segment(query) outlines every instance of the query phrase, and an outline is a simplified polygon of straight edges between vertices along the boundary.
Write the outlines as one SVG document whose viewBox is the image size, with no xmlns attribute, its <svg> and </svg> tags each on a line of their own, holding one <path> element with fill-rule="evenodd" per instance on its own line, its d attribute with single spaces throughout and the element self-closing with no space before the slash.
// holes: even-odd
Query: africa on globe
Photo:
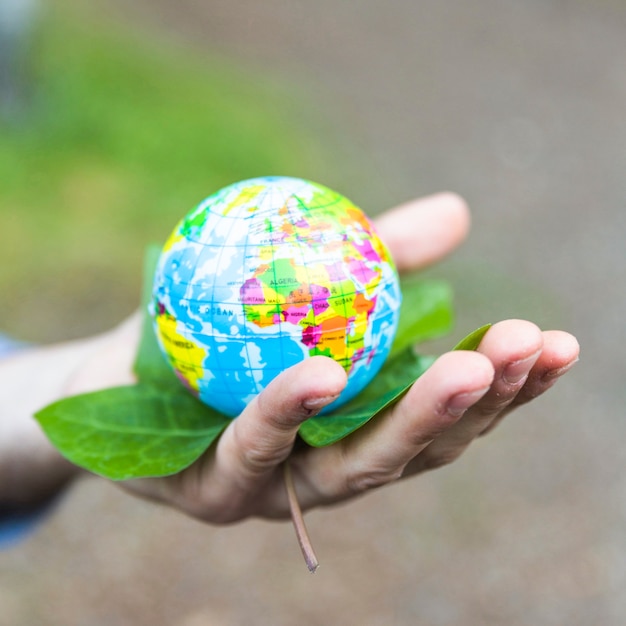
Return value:
<svg viewBox="0 0 626 626">
<path fill-rule="evenodd" d="M 342 195 L 314 182 L 288 177 L 262 177 L 235 183 L 209 196 L 180 221 L 165 244 L 156 269 L 150 310 L 160 348 L 180 381 L 204 403 L 233 418 L 282 371 L 310 356 L 321 355 L 335 359 L 345 370 L 349 381 L 341 395 L 324 412 L 329 412 L 356 396 L 377 374 L 388 355 L 397 327 L 401 298 L 398 276 L 388 251 L 364 213 Z"/>
</svg>

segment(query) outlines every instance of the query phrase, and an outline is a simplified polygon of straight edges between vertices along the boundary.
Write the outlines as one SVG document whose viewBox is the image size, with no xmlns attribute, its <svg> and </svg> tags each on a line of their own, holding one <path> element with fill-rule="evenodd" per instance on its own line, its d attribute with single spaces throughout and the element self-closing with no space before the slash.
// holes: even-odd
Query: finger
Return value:
<svg viewBox="0 0 626 626">
<path fill-rule="evenodd" d="M 516 407 L 527 403 L 541 395 L 549 389 L 578 362 L 580 349 L 578 342 L 575 337 L 564 331 L 544 331 L 543 336 L 543 348 L 541 354 L 532 368 L 524 385 L 514 399 L 498 418 L 484 429 L 482 434 L 488 432 Z"/>
<path fill-rule="evenodd" d="M 552 386 L 555 382 L 575 365 L 579 358 L 580 347 L 575 337 L 565 331 L 545 331 L 543 335 L 544 345 L 541 355 L 529 374 L 527 382 L 514 401 L 515 406 L 526 403 L 540 395 Z"/>
<path fill-rule="evenodd" d="M 271 382 L 225 430 L 217 445 L 213 454 L 207 455 L 202 466 L 194 469 L 200 473 L 196 482 L 201 492 L 188 495 L 188 501 L 198 502 L 192 514 L 215 522 L 229 521 L 259 512 L 248 509 L 263 498 L 250 498 L 251 494 L 259 495 L 266 483 L 276 477 L 276 469 L 290 454 L 298 429 L 302 422 L 318 412 L 337 398 L 345 386 L 347 379 L 344 369 L 332 359 L 317 356 L 306 360 L 288 369 Z"/>
<path fill-rule="evenodd" d="M 515 399 L 540 355 L 543 344 L 543 336 L 538 327 L 530 322 L 518 320 L 507 320 L 494 325 L 484 337 L 478 349 L 494 366 L 494 378 L 490 389 L 475 405 L 470 408 L 460 420 L 443 435 L 429 445 L 411 464 L 407 469 L 406 474 L 412 474 L 442 466 L 458 458 L 471 442 L 489 427 Z"/>
<path fill-rule="evenodd" d="M 454 193 L 441 193 L 435 195 L 405 203 L 380 215 L 374 220 L 379 234 L 388 247 L 399 271 L 412 270 L 431 264 L 450 252 L 460 244 L 468 233 L 470 224 L 470 213 L 465 201 Z"/>
<path fill-rule="evenodd" d="M 333 446 L 312 450 L 296 461 L 295 470 L 308 477 L 308 490 L 302 489 L 302 501 L 304 505 L 338 500 L 397 479 L 402 473 L 406 465 L 426 446 L 456 423 L 466 408 L 475 403 L 488 389 L 493 377 L 493 369 L 489 360 L 479 353 L 458 351 L 446 354 L 439 358 L 427 372 L 415 382 L 403 399 L 390 410 L 373 420 L 349 437 Z"/>
<path fill-rule="evenodd" d="M 250 403 L 225 434 L 223 446 L 224 464 L 237 475 L 248 474 L 255 478 L 278 465 L 288 456 L 298 429 L 302 422 L 318 412 L 337 398 L 346 383 L 346 374 L 342 367 L 333 360 L 325 357 L 313 357 L 289 369 L 276 379 Z"/>
</svg>

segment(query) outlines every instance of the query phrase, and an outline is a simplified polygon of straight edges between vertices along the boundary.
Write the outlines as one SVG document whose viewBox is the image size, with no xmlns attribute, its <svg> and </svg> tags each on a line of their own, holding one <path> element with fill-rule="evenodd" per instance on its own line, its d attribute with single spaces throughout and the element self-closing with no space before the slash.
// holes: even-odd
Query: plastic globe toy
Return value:
<svg viewBox="0 0 626 626">
<path fill-rule="evenodd" d="M 326 409 L 326 413 L 356 396 L 375 376 L 388 355 L 397 327 L 401 298 L 398 277 L 390 255 L 366 216 L 345 197 L 321 185 L 304 180 L 285 177 L 266 177 L 237 182 L 209 196 L 179 222 L 164 246 L 156 270 L 150 308 L 159 345 L 177 376 L 202 402 L 233 418 L 283 370 L 315 354 L 330 357 L 343 366 L 349 379 L 341 396 Z"/>
</svg>

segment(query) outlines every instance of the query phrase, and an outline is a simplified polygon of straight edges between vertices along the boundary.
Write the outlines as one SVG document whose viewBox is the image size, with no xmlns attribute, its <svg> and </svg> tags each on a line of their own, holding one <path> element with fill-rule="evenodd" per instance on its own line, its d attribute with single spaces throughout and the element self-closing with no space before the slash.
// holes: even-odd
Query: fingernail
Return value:
<svg viewBox="0 0 626 626">
<path fill-rule="evenodd" d="M 456 395 L 451 398 L 446 407 L 446 412 L 455 417 L 459 417 L 469 408 L 484 396 L 490 388 L 489 386 L 472 392 L 461 393 Z"/>
<path fill-rule="evenodd" d="M 302 403 L 303 408 L 311 414 L 311 415 L 318 412 L 333 401 L 339 396 L 335 395 L 331 395 L 329 396 L 325 396 L 306 399 Z"/>
<path fill-rule="evenodd" d="M 523 359 L 508 364 L 503 371 L 502 378 L 505 383 L 513 385 L 518 383 L 524 379 L 528 374 L 533 365 L 536 361 L 539 355 L 539 351 L 534 354 Z"/>
<path fill-rule="evenodd" d="M 548 382 L 560 377 L 572 369 L 574 365 L 579 361 L 578 357 L 575 360 L 568 364 L 560 368 L 553 369 L 549 370 L 543 374 L 542 379 L 544 382 Z"/>
</svg>

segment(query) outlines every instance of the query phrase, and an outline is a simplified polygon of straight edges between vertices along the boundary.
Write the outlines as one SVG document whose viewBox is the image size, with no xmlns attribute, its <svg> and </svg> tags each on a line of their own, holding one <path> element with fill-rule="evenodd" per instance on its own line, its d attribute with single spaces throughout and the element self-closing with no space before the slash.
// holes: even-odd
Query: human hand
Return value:
<svg viewBox="0 0 626 626">
<path fill-rule="evenodd" d="M 304 509 L 340 502 L 386 483 L 452 462 L 477 437 L 491 428 L 514 408 L 542 394 L 578 359 L 578 344 L 572 335 L 559 331 L 542 332 L 531 322 L 509 320 L 492 326 L 476 352 L 455 351 L 442 356 L 412 387 L 400 402 L 346 438 L 325 448 L 309 448 L 296 439 L 299 425 L 335 399 L 346 384 L 345 370 L 329 358 L 313 357 L 282 373 L 229 425 L 215 445 L 187 469 L 171 477 L 131 480 L 123 486 L 133 493 L 173 506 L 186 513 L 210 523 L 231 523 L 252 516 L 287 518 L 290 512 L 283 477 L 283 462 L 289 461 L 300 503 Z M 376 221 L 380 236 L 388 245 L 400 271 L 413 270 L 428 265 L 452 250 L 466 236 L 470 218 L 463 200 L 451 194 L 442 194 L 406 204 L 382 215 Z M 138 323 L 135 319 L 112 333 L 105 354 L 100 354 L 74 381 L 74 392 L 129 382 L 138 333 Z M 105 383 L 101 378 L 90 376 L 95 367 L 113 374 Z"/>
</svg>

